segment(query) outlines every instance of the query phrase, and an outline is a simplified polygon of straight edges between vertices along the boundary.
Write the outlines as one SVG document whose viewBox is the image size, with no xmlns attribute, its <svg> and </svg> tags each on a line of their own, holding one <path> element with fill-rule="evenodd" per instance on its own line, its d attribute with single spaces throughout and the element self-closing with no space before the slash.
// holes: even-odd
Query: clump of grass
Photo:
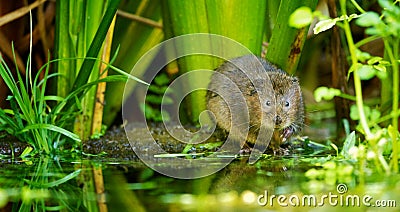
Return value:
<svg viewBox="0 0 400 212">
<path fill-rule="evenodd" d="M 49 79 L 59 77 L 58 73 L 49 74 L 49 64 L 61 60 L 61 59 L 50 61 L 39 70 L 33 79 L 29 56 L 27 64 L 28 69 L 24 78 L 20 73 L 16 66 L 16 79 L 14 79 L 13 74 L 11 70 L 0 55 L 0 75 L 11 92 L 11 94 L 7 99 L 10 103 L 11 109 L 0 109 L 0 131 L 4 131 L 22 141 L 27 143 L 34 148 L 33 154 L 40 153 L 51 155 L 56 155 L 63 151 L 71 151 L 76 150 L 80 146 L 81 140 L 77 135 L 69 130 L 74 122 L 75 117 L 81 111 L 80 104 L 80 100 L 91 87 L 101 82 L 106 82 L 125 81 L 130 78 L 142 83 L 144 82 L 109 64 L 108 67 L 121 74 L 106 77 L 102 79 L 96 80 L 79 87 L 64 98 L 59 96 L 51 95 L 46 94 L 47 83 Z M 40 81 L 39 76 L 44 71 L 43 79 Z M 84 58 L 86 59 L 99 60 L 96 58 Z M 70 148 L 66 149 L 66 143 Z"/>
<path fill-rule="evenodd" d="M 57 76 L 57 74 L 49 74 L 49 67 L 48 65 L 39 70 L 35 77 L 32 79 L 32 72 L 30 62 L 30 57 L 28 57 L 27 65 L 28 69 L 24 79 L 21 75 L 16 65 L 16 73 L 17 79 L 14 79 L 12 72 L 5 62 L 0 56 L 0 75 L 11 92 L 11 94 L 7 99 L 10 103 L 11 109 L 0 109 L 0 130 L 5 131 L 22 141 L 26 142 L 38 150 L 42 151 L 49 155 L 54 149 L 58 149 L 63 142 L 68 138 L 73 141 L 72 146 L 74 146 L 80 142 L 79 137 L 73 133 L 63 128 L 67 120 L 58 116 L 62 114 L 57 114 L 52 111 L 48 104 L 50 100 L 58 103 L 62 103 L 66 100 L 57 96 L 46 95 L 45 92 L 47 85 L 47 80 Z M 39 80 L 39 74 L 44 71 L 44 76 L 43 80 Z M 66 114 L 70 119 L 74 114 Z"/>
</svg>

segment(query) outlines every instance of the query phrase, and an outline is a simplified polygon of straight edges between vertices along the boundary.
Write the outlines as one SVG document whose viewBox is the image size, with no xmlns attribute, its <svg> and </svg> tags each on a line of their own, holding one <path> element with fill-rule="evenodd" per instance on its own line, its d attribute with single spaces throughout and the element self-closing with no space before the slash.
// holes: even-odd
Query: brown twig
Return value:
<svg viewBox="0 0 400 212">
<path fill-rule="evenodd" d="M 334 88 L 340 89 L 343 93 L 347 94 L 348 92 L 345 64 L 345 58 L 342 49 L 339 31 L 338 26 L 334 26 L 332 30 L 331 42 L 332 60 L 332 83 Z M 334 102 L 335 100 L 335 106 L 337 121 L 337 125 L 338 127 L 337 131 L 338 137 L 345 136 L 344 128 L 342 126 L 342 119 L 350 120 L 349 117 L 350 111 L 349 104 L 348 100 L 339 97 L 335 97 Z M 336 4 L 336 0 L 328 0 L 328 6 L 330 15 L 333 19 L 337 17 Z"/>
<path fill-rule="evenodd" d="M 99 210 L 101 212 L 106 212 L 108 211 L 106 202 L 105 193 L 104 180 L 103 176 L 102 169 L 101 167 L 93 166 L 93 171 L 94 181 L 96 193 L 98 196 L 98 200 L 97 198 Z"/>
<path fill-rule="evenodd" d="M 146 18 L 133 14 L 120 10 L 118 10 L 117 13 L 119 16 L 123 17 L 139 22 L 146 24 L 153 27 L 159 28 L 163 28 L 162 24 L 159 23 L 153 20 Z"/>
<path fill-rule="evenodd" d="M 0 53 L 2 53 L 11 60 L 14 58 L 11 43 L 11 42 L 0 30 Z M 19 70 L 24 76 L 25 74 L 25 65 L 21 57 L 17 51 L 14 51 L 16 63 Z"/>
<path fill-rule="evenodd" d="M 0 18 L 0 26 L 2 26 L 19 18 L 23 16 L 28 13 L 29 13 L 29 11 L 37 7 L 47 1 L 45 0 L 38 0 L 33 3 L 29 5 L 16 10 L 5 15 L 1 17 Z"/>
<path fill-rule="evenodd" d="M 106 88 L 106 84 L 107 83 L 103 82 L 98 84 L 96 94 L 96 99 L 95 106 L 93 112 L 92 125 L 91 134 L 100 133 L 101 131 L 103 113 L 104 103 L 104 95 Z M 108 62 L 110 58 L 111 46 L 115 23 L 116 18 L 114 16 L 114 19 L 110 26 L 109 30 L 105 39 L 102 55 L 102 61 L 106 61 Z M 99 78 L 101 79 L 106 77 L 108 73 L 107 72 L 107 65 L 103 63 L 100 64 L 100 69 Z"/>
</svg>

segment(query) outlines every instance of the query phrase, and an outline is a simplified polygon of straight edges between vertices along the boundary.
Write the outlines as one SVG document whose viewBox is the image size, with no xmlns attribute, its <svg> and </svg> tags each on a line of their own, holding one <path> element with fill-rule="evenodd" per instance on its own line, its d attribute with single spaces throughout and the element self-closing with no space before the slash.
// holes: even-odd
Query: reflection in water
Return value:
<svg viewBox="0 0 400 212">
<path fill-rule="evenodd" d="M 260 206 L 257 201 L 261 195 L 268 194 L 268 199 L 273 195 L 284 195 L 288 197 L 296 195 L 300 198 L 312 194 L 319 198 L 324 194 L 338 194 L 336 188 L 341 179 L 346 179 L 347 191 L 346 195 L 370 195 L 376 200 L 388 199 L 395 200 L 399 205 L 400 175 L 395 175 L 384 178 L 377 176 L 371 176 L 366 180 L 367 184 L 358 186 L 356 174 L 350 172 L 343 178 L 344 172 L 338 169 L 330 169 L 334 166 L 322 167 L 314 164 L 314 158 L 295 158 L 272 158 L 262 159 L 253 165 L 249 165 L 246 158 L 237 159 L 231 164 L 219 172 L 210 176 L 193 180 L 180 180 L 166 177 L 148 168 L 139 162 L 111 163 L 85 160 L 69 162 L 45 158 L 28 161 L 13 162 L 5 161 L 1 162 L 0 177 L 0 211 L 150 211 L 197 211 L 201 210 L 210 211 L 232 210 L 239 211 L 267 209 L 278 210 L 286 209 L 278 205 L 275 198 L 273 206 L 269 202 L 264 206 Z M 313 167 L 318 176 L 311 179 L 309 171 Z M 290 207 L 296 209 L 307 211 L 311 207 Z M 369 208 L 363 205 L 354 209 L 362 211 Z M 388 211 L 394 211 L 396 207 L 387 207 Z M 313 206 L 310 209 L 327 209 Z M 339 168 L 343 161 L 337 163 Z M 323 178 L 321 173 L 328 175 Z M 331 182 L 334 177 L 337 182 Z M 333 206 L 332 210 L 339 209 Z"/>
</svg>

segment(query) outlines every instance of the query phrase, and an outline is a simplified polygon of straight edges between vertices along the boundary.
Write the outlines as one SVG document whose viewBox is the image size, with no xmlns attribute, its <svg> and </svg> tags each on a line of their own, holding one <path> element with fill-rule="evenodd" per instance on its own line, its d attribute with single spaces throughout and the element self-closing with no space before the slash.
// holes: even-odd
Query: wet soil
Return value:
<svg viewBox="0 0 400 212">
<path fill-rule="evenodd" d="M 113 127 L 107 131 L 106 134 L 99 139 L 92 139 L 83 142 L 82 149 L 84 153 L 94 155 L 104 155 L 104 157 L 120 160 L 134 160 L 138 159 L 134 152 L 123 127 Z M 149 148 L 152 147 L 145 143 L 149 141 L 141 138 L 147 137 L 149 131 L 159 147 L 169 153 L 181 153 L 186 146 L 186 144 L 179 141 L 173 137 L 168 133 L 163 125 L 153 124 L 147 128 L 139 127 L 130 127 L 129 133 L 134 134 L 130 137 L 134 139 L 136 144 L 134 148 L 138 148 L 142 151 L 154 152 L 157 151 Z M 13 156 L 17 157 L 21 155 L 25 148 L 29 146 L 27 143 L 19 141 L 14 137 L 8 135 L 4 135 L 0 141 L 0 156 Z M 217 132 L 204 142 L 205 143 L 220 142 L 220 138 L 223 137 L 223 132 Z M 198 130 L 194 127 L 188 126 L 184 128 L 191 132 L 195 132 Z M 173 125 L 172 130 L 180 131 L 182 127 Z M 182 134 L 181 136 L 185 138 L 190 139 L 189 135 Z M 218 149 L 206 149 L 211 151 L 215 151 Z M 192 148 L 192 152 L 197 150 Z"/>
<path fill-rule="evenodd" d="M 147 127 L 133 125 L 127 127 L 131 143 L 129 142 L 128 137 L 123 127 L 113 127 L 106 132 L 106 134 L 99 139 L 91 139 L 82 143 L 82 150 L 85 155 L 91 156 L 95 155 L 114 160 L 121 161 L 134 161 L 138 159 L 134 151 L 147 152 L 153 155 L 157 152 L 159 152 L 159 148 L 168 153 L 181 153 L 185 148 L 185 153 L 195 154 L 196 153 L 208 153 L 218 151 L 223 139 L 227 135 L 222 131 L 217 129 L 208 139 L 205 139 L 211 131 L 199 131 L 196 127 L 190 126 L 183 127 L 178 125 L 170 127 L 176 137 L 177 134 L 183 140 L 188 141 L 194 139 L 190 132 L 199 132 L 197 139 L 201 139 L 205 141 L 187 148 L 187 144 L 178 140 L 169 133 L 163 124 L 152 124 Z M 19 141 L 13 137 L 8 135 L 4 135 L 0 142 L 0 156 L 7 157 L 17 157 L 30 145 Z M 299 148 L 302 152 L 306 148 L 304 142 L 300 141 L 296 142 L 298 143 L 284 146 L 291 154 L 296 153 Z M 155 142 L 159 145 L 149 145 L 149 142 Z M 249 154 L 249 152 L 243 152 L 243 154 Z M 130 145 L 134 142 L 134 146 Z M 267 153 L 274 153 L 267 151 Z"/>
</svg>

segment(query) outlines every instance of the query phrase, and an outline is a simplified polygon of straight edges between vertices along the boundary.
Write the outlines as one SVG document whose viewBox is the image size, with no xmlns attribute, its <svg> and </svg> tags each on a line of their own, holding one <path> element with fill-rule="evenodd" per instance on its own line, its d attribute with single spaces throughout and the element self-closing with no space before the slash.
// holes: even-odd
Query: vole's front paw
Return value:
<svg viewBox="0 0 400 212">
<path fill-rule="evenodd" d="M 248 145 L 244 145 L 242 149 L 239 151 L 239 155 L 243 156 L 244 155 L 250 155 L 251 151 L 252 153 L 253 148 L 249 147 Z"/>
<path fill-rule="evenodd" d="M 282 135 L 281 133 L 282 141 L 284 142 L 294 134 L 295 130 L 292 126 L 288 126 L 290 127 L 286 127 L 285 129 L 283 129 Z"/>
</svg>

